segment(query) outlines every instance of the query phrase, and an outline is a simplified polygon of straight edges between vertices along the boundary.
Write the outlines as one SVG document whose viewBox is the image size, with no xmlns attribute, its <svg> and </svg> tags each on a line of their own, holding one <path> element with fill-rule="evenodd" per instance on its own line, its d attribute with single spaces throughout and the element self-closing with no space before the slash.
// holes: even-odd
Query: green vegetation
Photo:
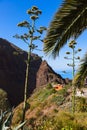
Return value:
<svg viewBox="0 0 87 130">
<path fill-rule="evenodd" d="M 38 126 L 34 126 L 38 129 L 36 130 L 51 130 L 49 129 L 54 130 L 86 130 L 87 128 L 86 123 L 83 122 L 82 124 L 81 121 L 84 117 L 86 119 L 87 119 L 85 115 L 82 117 L 82 115 L 80 114 L 76 114 L 75 117 L 70 114 L 70 113 L 62 111 L 63 112 L 60 112 L 54 116 L 50 118 L 51 117 L 45 117 L 45 120 L 44 118 L 40 121 L 41 125 L 39 124 Z M 80 117 L 80 119 L 77 118 Z M 85 119 L 84 121 L 86 121 Z"/>
<path fill-rule="evenodd" d="M 29 99 L 26 102 L 30 104 L 30 108 L 26 110 L 26 118 L 27 122 L 24 127 L 24 130 L 51 130 L 86 130 L 87 128 L 87 111 L 86 107 L 87 103 L 87 100 L 84 98 L 77 97 L 76 100 L 76 111 L 73 115 L 70 110 L 71 108 L 71 95 L 68 91 L 68 89 L 72 89 L 68 86 L 65 86 L 62 90 L 56 91 L 54 89 L 51 84 L 47 84 L 49 85 L 43 87 L 43 89 L 41 88 L 36 89 Z M 16 108 L 15 113 L 14 111 L 13 121 L 12 121 L 14 125 L 18 124 L 21 120 L 22 111 L 21 110 L 22 104 Z"/>
<path fill-rule="evenodd" d="M 46 28 L 42 27 L 41 28 L 36 30 L 35 24 L 35 20 L 38 19 L 38 15 L 42 13 L 41 12 L 36 6 L 33 6 L 27 13 L 29 14 L 32 21 L 32 24 L 26 21 L 23 22 L 18 24 L 18 26 L 27 28 L 28 30 L 28 34 L 24 33 L 26 34 L 20 36 L 16 35 L 16 38 L 20 38 L 21 39 L 26 43 L 27 43 L 29 49 L 28 54 L 27 66 L 25 79 L 26 79 L 25 83 L 24 100 L 24 106 L 20 105 L 20 106 L 17 110 L 17 107 L 15 111 L 16 116 L 14 116 L 13 118 L 13 124 L 20 122 L 23 116 L 22 123 L 25 119 L 25 113 L 27 121 L 26 125 L 21 129 L 28 130 L 87 130 L 87 110 L 86 108 L 87 102 L 85 98 L 76 98 L 76 103 L 75 100 L 75 90 L 74 88 L 72 93 L 69 93 L 68 89 L 69 88 L 65 86 L 62 90 L 56 91 L 52 87 L 50 83 L 47 87 L 44 87 L 36 90 L 27 101 L 27 96 L 28 78 L 30 61 L 31 55 L 31 51 L 36 48 L 38 47 L 32 43 L 34 39 L 35 40 L 41 39 L 40 38 L 40 36 L 34 36 L 34 32 L 36 31 L 42 34 L 43 30 L 46 30 Z M 82 0 L 79 0 L 79 4 L 78 5 L 78 1 L 73 0 L 69 1 L 65 0 L 62 5 L 62 6 L 58 11 L 55 16 L 48 30 L 48 33 L 44 41 L 44 49 L 45 53 L 50 54 L 54 57 L 58 56 L 60 50 L 66 43 L 71 37 L 77 38 L 86 28 L 87 27 L 86 23 L 87 23 L 86 17 L 87 15 L 86 10 L 87 12 L 87 5 L 85 0 L 82 3 Z M 83 65 L 87 66 L 87 57 L 85 61 L 82 65 L 81 70 L 79 74 L 81 76 L 77 76 L 77 80 L 81 78 L 81 81 L 83 81 L 87 74 L 87 68 Z M 74 114 L 70 113 L 71 105 L 71 95 L 73 92 L 73 113 Z M 74 75 L 74 62 L 73 60 L 73 77 Z M 23 112 L 19 110 L 23 107 Z M 71 45 L 70 46 L 73 50 L 74 52 L 74 47 L 73 49 Z M 71 54 L 68 51 L 67 54 Z M 74 110 L 76 105 L 76 111 Z M 28 39 L 30 40 L 28 43 Z M 80 48 L 79 51 L 81 51 Z M 27 105 L 27 110 L 26 108 Z M 14 117 L 15 117 L 15 121 L 14 118 Z"/>
<path fill-rule="evenodd" d="M 62 90 L 56 91 L 54 89 L 51 84 L 48 84 L 46 88 L 44 85 L 43 89 L 41 88 L 36 89 L 32 95 L 32 96 L 26 101 L 30 103 L 30 109 L 27 110 L 26 114 L 27 124 L 25 126 L 26 130 L 34 130 L 32 129 L 41 130 L 76 130 L 86 130 L 87 128 L 87 108 L 86 110 L 87 100 L 85 98 L 77 97 L 76 100 L 76 111 L 74 115 L 70 112 L 71 106 L 71 94 L 69 94 L 68 89 L 70 89 L 70 87 L 69 86 L 65 86 Z M 21 106 L 16 110 L 15 114 L 17 114 L 17 111 L 20 111 L 22 106 Z M 20 123 L 21 118 L 21 116 L 19 121 Z M 19 113 L 18 115 L 15 115 L 18 117 Z M 15 123 L 13 120 L 14 124 L 16 124 Z M 16 116 L 15 119 L 17 119 Z M 19 122 L 15 122 L 17 123 Z"/>
<path fill-rule="evenodd" d="M 10 108 L 10 106 L 7 96 L 7 94 L 4 90 L 0 89 L 0 110 L 6 111 L 6 110 Z"/>
<path fill-rule="evenodd" d="M 78 112 L 87 112 L 87 99 L 83 97 L 77 97 L 76 100 L 76 108 Z"/>
</svg>

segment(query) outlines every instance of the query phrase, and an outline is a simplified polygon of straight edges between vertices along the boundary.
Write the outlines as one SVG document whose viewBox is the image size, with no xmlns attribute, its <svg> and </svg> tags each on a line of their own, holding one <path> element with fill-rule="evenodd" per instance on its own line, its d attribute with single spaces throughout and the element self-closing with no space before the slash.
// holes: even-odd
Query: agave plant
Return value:
<svg viewBox="0 0 87 130">
<path fill-rule="evenodd" d="M 23 128 L 23 126 L 26 122 L 26 121 L 20 124 L 16 127 L 12 128 L 11 126 L 13 114 L 13 111 L 8 112 L 10 111 L 1 112 L 3 111 L 1 109 L 0 120 L 0 130 L 19 130 L 22 126 Z"/>
</svg>

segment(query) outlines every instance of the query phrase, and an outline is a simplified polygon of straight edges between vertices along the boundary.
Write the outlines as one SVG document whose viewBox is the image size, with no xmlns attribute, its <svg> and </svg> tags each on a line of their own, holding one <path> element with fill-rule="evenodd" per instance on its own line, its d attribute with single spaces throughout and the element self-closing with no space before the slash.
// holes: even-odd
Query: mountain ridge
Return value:
<svg viewBox="0 0 87 130">
<path fill-rule="evenodd" d="M 0 38 L 0 87 L 8 93 L 8 97 L 12 106 L 16 106 L 21 102 L 23 101 L 23 94 L 24 90 L 25 76 L 26 68 L 27 52 L 24 51 L 18 47 L 8 41 L 4 39 Z M 29 83 L 28 92 L 28 96 L 30 96 L 33 91 L 36 87 L 39 87 L 47 84 L 48 83 L 52 82 L 56 82 L 60 83 L 65 84 L 65 79 L 64 79 L 58 74 L 56 74 L 48 64 L 47 62 L 42 60 L 41 57 L 36 54 L 33 54 L 32 52 L 31 57 L 30 69 L 29 78 Z"/>
</svg>

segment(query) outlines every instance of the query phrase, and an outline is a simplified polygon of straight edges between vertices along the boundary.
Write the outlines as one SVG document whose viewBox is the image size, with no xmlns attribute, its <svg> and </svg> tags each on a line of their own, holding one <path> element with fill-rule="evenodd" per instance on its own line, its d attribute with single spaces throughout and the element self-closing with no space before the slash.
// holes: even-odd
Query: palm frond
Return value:
<svg viewBox="0 0 87 130">
<path fill-rule="evenodd" d="M 80 87 L 83 83 L 84 85 L 84 80 L 87 76 L 87 52 L 84 57 L 81 61 L 81 64 L 79 69 L 73 81 L 74 84 L 79 86 Z"/>
<path fill-rule="evenodd" d="M 64 1 L 61 7 L 56 13 L 54 17 L 52 22 L 51 23 L 47 32 L 47 34 L 44 40 L 44 50 L 46 54 L 51 54 L 55 57 L 57 56 L 61 48 L 66 44 L 67 40 L 69 40 L 71 36 L 72 37 L 77 38 L 87 27 L 87 0 L 78 0 L 80 1 L 72 0 L 64 0 Z"/>
</svg>

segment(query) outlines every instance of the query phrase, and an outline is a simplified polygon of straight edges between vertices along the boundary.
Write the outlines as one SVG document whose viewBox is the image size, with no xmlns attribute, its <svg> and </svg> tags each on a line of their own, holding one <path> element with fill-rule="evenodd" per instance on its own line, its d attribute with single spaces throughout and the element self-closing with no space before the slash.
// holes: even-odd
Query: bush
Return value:
<svg viewBox="0 0 87 130">
<path fill-rule="evenodd" d="M 4 111 L 5 111 L 10 108 L 10 104 L 7 97 L 7 93 L 2 89 L 0 89 L 0 109 Z"/>
<path fill-rule="evenodd" d="M 59 96 L 54 95 L 52 99 L 52 102 L 55 102 L 58 106 L 63 104 L 63 101 L 66 99 L 61 95 L 57 95 Z"/>
<path fill-rule="evenodd" d="M 36 118 L 34 123 L 33 121 L 34 127 L 33 126 L 30 128 L 37 130 L 87 130 L 87 126 L 86 122 L 87 118 L 86 115 L 87 113 L 83 114 L 84 113 L 78 113 L 73 116 L 71 113 L 62 111 L 57 113 L 56 112 L 56 116 L 43 116 L 43 118 L 39 118 L 41 119 L 37 122 L 39 123 L 35 122 L 38 120 Z"/>
<path fill-rule="evenodd" d="M 79 112 L 87 112 L 87 103 L 86 98 L 82 97 L 77 97 L 76 100 L 76 110 Z"/>
</svg>

